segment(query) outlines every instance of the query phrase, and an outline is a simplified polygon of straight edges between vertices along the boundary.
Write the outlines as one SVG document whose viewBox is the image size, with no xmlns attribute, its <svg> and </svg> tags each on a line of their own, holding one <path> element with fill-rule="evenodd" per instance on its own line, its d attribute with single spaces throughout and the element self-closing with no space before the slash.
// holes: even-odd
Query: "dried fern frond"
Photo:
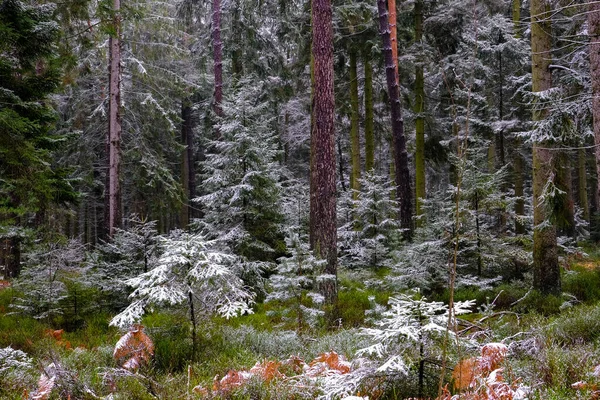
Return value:
<svg viewBox="0 0 600 400">
<path fill-rule="evenodd" d="M 144 328 L 142 325 L 136 324 L 123 336 L 119 340 L 115 346 L 113 357 L 122 368 L 133 371 L 137 371 L 143 364 L 148 364 L 154 353 L 154 344 L 150 337 L 144 332 Z"/>
</svg>

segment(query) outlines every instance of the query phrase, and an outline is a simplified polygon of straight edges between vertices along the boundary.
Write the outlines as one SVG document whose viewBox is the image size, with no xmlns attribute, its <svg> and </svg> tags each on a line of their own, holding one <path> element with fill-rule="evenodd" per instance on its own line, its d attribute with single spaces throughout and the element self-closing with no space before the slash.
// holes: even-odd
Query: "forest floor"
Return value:
<svg viewBox="0 0 600 400">
<path fill-rule="evenodd" d="M 36 319 L 16 313 L 13 305 L 19 294 L 4 281 L 0 291 L 0 399 L 177 399 L 200 398 L 281 399 L 335 397 L 336 391 L 323 385 L 353 386 L 350 394 L 378 399 L 436 398 L 441 367 L 439 344 L 424 341 L 422 380 L 419 382 L 418 363 L 413 363 L 405 374 L 380 373 L 371 368 L 372 377 L 354 375 L 344 380 L 339 377 L 354 369 L 360 370 L 358 350 L 373 344 L 362 330 L 371 325 L 365 314 L 374 301 L 384 305 L 391 293 L 366 290 L 361 282 L 342 277 L 339 294 L 341 325 L 332 330 L 312 329 L 296 332 L 294 321 L 287 321 L 267 305 L 258 304 L 254 314 L 229 320 L 205 317 L 198 326 L 195 361 L 191 361 L 190 324 L 184 312 L 158 311 L 145 317 L 142 331 L 129 333 L 130 352 L 115 354 L 115 346 L 124 333 L 108 325 L 111 315 L 97 312 L 78 316 L 77 323 L 60 317 Z M 599 399 L 600 370 L 600 256 L 588 258 L 576 257 L 564 265 L 562 298 L 544 298 L 517 284 L 503 284 L 493 290 L 461 289 L 454 294 L 457 300 L 476 299 L 479 312 L 467 315 L 459 327 L 460 335 L 477 342 L 480 346 L 448 349 L 447 383 L 450 391 L 453 370 L 459 360 L 477 356 L 482 345 L 496 342 L 506 344 L 507 354 L 501 364 L 502 380 L 511 388 L 510 395 L 494 397 L 489 379 L 464 385 L 462 399 Z M 121 367 L 127 359 L 136 365 L 127 369 Z M 152 344 L 143 341 L 146 333 Z M 441 294 L 437 301 L 448 295 Z"/>
</svg>

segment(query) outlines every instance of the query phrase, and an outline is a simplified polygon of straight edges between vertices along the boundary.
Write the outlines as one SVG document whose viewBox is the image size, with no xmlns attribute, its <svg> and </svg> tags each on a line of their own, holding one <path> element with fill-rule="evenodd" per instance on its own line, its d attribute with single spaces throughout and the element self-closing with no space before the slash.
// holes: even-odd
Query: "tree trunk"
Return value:
<svg viewBox="0 0 600 400">
<path fill-rule="evenodd" d="M 521 38 L 520 17 L 521 19 L 521 0 L 512 0 L 512 17 L 514 34 L 515 38 Z"/>
<path fill-rule="evenodd" d="M 560 207 L 557 211 L 558 215 L 554 215 L 557 222 L 557 228 L 561 235 L 572 237 L 574 237 L 575 233 L 574 208 L 573 191 L 570 155 L 566 152 L 559 152 L 558 154 L 554 154 L 554 156 L 556 167 L 556 184 L 564 193 L 559 196 L 560 202 Z"/>
<path fill-rule="evenodd" d="M 3 277 L 5 279 L 17 278 L 20 274 L 21 268 L 21 258 L 20 243 L 21 239 L 18 237 L 11 236 L 9 237 L 4 237 L 0 238 L 0 266 L 4 266 Z"/>
<path fill-rule="evenodd" d="M 181 140 L 185 148 L 182 153 L 182 184 L 184 193 L 184 197 L 181 214 L 181 227 L 186 230 L 191 219 L 194 218 L 193 206 L 191 202 L 195 195 L 195 166 L 192 109 L 191 101 L 187 99 L 182 102 L 182 121 Z"/>
<path fill-rule="evenodd" d="M 212 11 L 212 36 L 213 52 L 214 74 L 214 85 L 213 112 L 219 117 L 223 117 L 222 105 L 223 93 L 222 62 L 222 52 L 221 29 L 221 0 L 213 0 Z M 220 136 L 220 132 L 216 132 L 216 136 Z"/>
<path fill-rule="evenodd" d="M 312 108 L 313 122 L 311 126 L 311 159 L 310 238 L 310 244 L 317 257 L 327 260 L 327 264 L 322 272 L 327 277 L 321 281 L 320 288 L 321 293 L 325 298 L 329 323 L 333 322 L 334 310 L 337 299 L 337 251 L 335 161 L 335 149 L 334 116 L 335 111 L 334 86 L 332 9 L 330 0 L 312 0 L 312 55 L 314 75 L 312 91 Z"/>
<path fill-rule="evenodd" d="M 589 51 L 590 57 L 590 72 L 592 83 L 592 94 L 593 98 L 592 103 L 593 125 L 594 134 L 596 173 L 597 171 L 597 181 L 595 198 L 600 202 L 600 3 L 591 1 L 589 6 L 588 19 L 588 30 L 590 37 L 590 47 Z"/>
<path fill-rule="evenodd" d="M 514 153 L 513 165 L 514 183 L 514 193 L 517 198 L 515 205 L 515 213 L 518 217 L 515 221 L 515 233 L 520 235 L 525 233 L 525 225 L 520 221 L 519 217 L 524 217 L 525 209 L 525 203 L 523 198 L 524 194 L 524 161 L 518 149 L 520 149 L 522 145 L 521 139 L 516 139 L 514 145 L 517 150 Z M 513 28 L 514 38 L 521 38 L 520 22 L 521 4 L 521 0 L 513 0 L 512 5 Z"/>
<path fill-rule="evenodd" d="M 352 198 L 357 201 L 360 188 L 361 169 L 360 160 L 361 162 L 360 149 L 359 122 L 359 104 L 357 66 L 357 55 L 355 50 L 350 50 L 350 69 L 349 73 L 350 77 L 351 121 L 350 137 L 351 147 L 351 162 L 352 168 L 351 172 L 350 187 L 352 191 Z"/>
<path fill-rule="evenodd" d="M 587 190 L 586 158 L 586 154 L 585 149 L 581 148 L 577 152 L 578 164 L 578 200 L 579 206 L 582 211 L 582 216 L 585 221 L 590 222 L 590 215 L 588 199 Z M 581 145 L 582 147 L 584 144 L 582 140 Z"/>
<path fill-rule="evenodd" d="M 397 21 L 396 4 L 396 0 L 387 0 L 388 14 L 388 21 L 389 25 L 392 54 L 393 61 L 396 69 L 396 83 L 400 84 L 399 83 L 398 55 L 397 32 Z"/>
<path fill-rule="evenodd" d="M 380 28 L 383 44 L 387 84 L 389 93 L 391 112 L 394 156 L 395 172 L 396 194 L 400 208 L 400 222 L 401 228 L 405 230 L 404 236 L 409 239 L 412 234 L 412 204 L 411 200 L 412 194 L 410 186 L 410 179 L 406 146 L 406 140 L 404 134 L 402 113 L 398 81 L 396 80 L 397 72 L 393 57 L 388 18 L 388 14 L 385 0 L 378 0 L 378 5 Z"/>
<path fill-rule="evenodd" d="M 120 143 L 121 139 L 120 85 L 121 75 L 121 57 L 120 40 L 121 30 L 120 7 L 120 0 L 113 0 L 113 9 L 114 15 L 113 22 L 114 32 L 109 39 L 109 126 L 107 140 L 108 165 L 106 199 L 105 224 L 108 237 L 112 238 L 116 228 L 122 227 L 121 208 L 121 194 L 120 175 L 121 153 Z"/>
<path fill-rule="evenodd" d="M 417 220 L 416 219 L 417 226 L 421 226 L 423 222 L 419 217 L 423 215 L 423 201 L 426 197 L 426 182 L 425 159 L 425 141 L 424 120 L 423 116 L 425 99 L 424 88 L 424 73 L 422 64 L 417 62 L 415 70 L 415 95 L 414 112 L 416 116 L 415 123 L 416 138 L 415 159 L 416 212 Z M 414 8 L 414 18 L 415 42 L 421 46 L 423 31 L 423 4 L 421 0 L 416 0 Z"/>
<path fill-rule="evenodd" d="M 192 325 L 192 346 L 191 363 L 195 362 L 197 350 L 197 327 L 196 318 L 193 299 L 193 294 L 191 290 L 188 293 L 188 302 L 190 313 L 190 321 Z"/>
<path fill-rule="evenodd" d="M 373 95 L 373 71 L 371 63 L 371 52 L 370 46 L 367 52 L 365 50 L 364 59 L 364 68 L 365 80 L 364 87 L 365 119 L 365 172 L 372 172 L 374 168 L 375 141 L 374 128 L 374 118 Z"/>
<path fill-rule="evenodd" d="M 547 141 L 535 140 L 533 144 L 533 205 L 534 209 L 533 258 L 533 284 L 535 288 L 546 294 L 560 294 L 561 287 L 560 274 L 560 268 L 558 262 L 556 234 L 556 227 L 549 222 L 549 214 L 547 205 L 542 202 L 541 197 L 547 184 L 555 179 L 555 169 L 554 154 L 549 148 L 552 144 Z M 531 26 L 532 78 L 532 89 L 533 93 L 549 90 L 552 86 L 552 77 L 550 69 L 552 37 L 550 15 L 551 10 L 549 0 L 531 0 L 530 4 Z M 533 121 L 542 121 L 548 115 L 548 110 L 534 104 Z"/>
</svg>

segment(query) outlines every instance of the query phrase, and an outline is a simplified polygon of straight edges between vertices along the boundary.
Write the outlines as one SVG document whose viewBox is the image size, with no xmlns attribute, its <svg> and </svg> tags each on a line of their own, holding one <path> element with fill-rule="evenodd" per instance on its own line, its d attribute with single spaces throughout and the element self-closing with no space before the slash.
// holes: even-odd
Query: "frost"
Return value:
<svg viewBox="0 0 600 400">
<path fill-rule="evenodd" d="M 441 302 L 429 302 L 417 292 L 413 297 L 403 294 L 397 297 L 389 297 L 389 309 L 382 313 L 382 319 L 375 321 L 376 328 L 362 328 L 362 334 L 370 338 L 375 344 L 358 350 L 357 355 L 365 354 L 374 355 L 378 358 L 387 358 L 379 368 L 380 371 L 391 370 L 406 371 L 415 358 L 423 357 L 415 354 L 415 350 L 429 342 L 429 340 L 441 337 L 446 332 L 448 320 L 448 306 Z M 464 302 L 456 302 L 453 312 L 453 316 L 469 313 L 475 304 L 474 300 Z"/>
<path fill-rule="evenodd" d="M 112 319 L 111 325 L 123 327 L 127 327 L 139 321 L 149 305 L 175 306 L 189 301 L 190 298 L 199 303 L 201 312 L 216 313 L 228 318 L 245 313 L 251 312 L 252 295 L 245 289 L 242 280 L 234 274 L 231 265 L 236 260 L 232 255 L 212 250 L 213 242 L 206 240 L 201 234 L 190 234 L 175 230 L 170 237 L 162 238 L 162 246 L 164 250 L 158 260 L 155 268 L 125 282 L 135 290 L 129 297 L 134 300 L 126 309 Z"/>
<path fill-rule="evenodd" d="M 18 373 L 19 370 L 25 370 L 29 369 L 33 367 L 31 359 L 27 355 L 27 354 L 20 350 L 16 350 L 9 346 L 5 348 L 0 348 L 0 377 L 6 377 L 7 374 L 12 373 Z"/>
</svg>

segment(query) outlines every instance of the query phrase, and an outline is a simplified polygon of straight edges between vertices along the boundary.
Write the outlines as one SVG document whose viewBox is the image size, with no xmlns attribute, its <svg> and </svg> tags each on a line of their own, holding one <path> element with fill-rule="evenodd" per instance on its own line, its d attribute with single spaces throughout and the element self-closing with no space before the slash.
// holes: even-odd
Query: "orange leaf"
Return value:
<svg viewBox="0 0 600 400">
<path fill-rule="evenodd" d="M 154 352 L 154 345 L 148 334 L 147 336 L 143 330 L 145 328 L 141 325 L 134 325 L 125 335 L 120 338 L 115 347 L 113 354 L 113 356 L 118 363 L 120 363 L 123 368 L 131 370 L 136 370 L 143 364 L 149 362 Z"/>
</svg>

